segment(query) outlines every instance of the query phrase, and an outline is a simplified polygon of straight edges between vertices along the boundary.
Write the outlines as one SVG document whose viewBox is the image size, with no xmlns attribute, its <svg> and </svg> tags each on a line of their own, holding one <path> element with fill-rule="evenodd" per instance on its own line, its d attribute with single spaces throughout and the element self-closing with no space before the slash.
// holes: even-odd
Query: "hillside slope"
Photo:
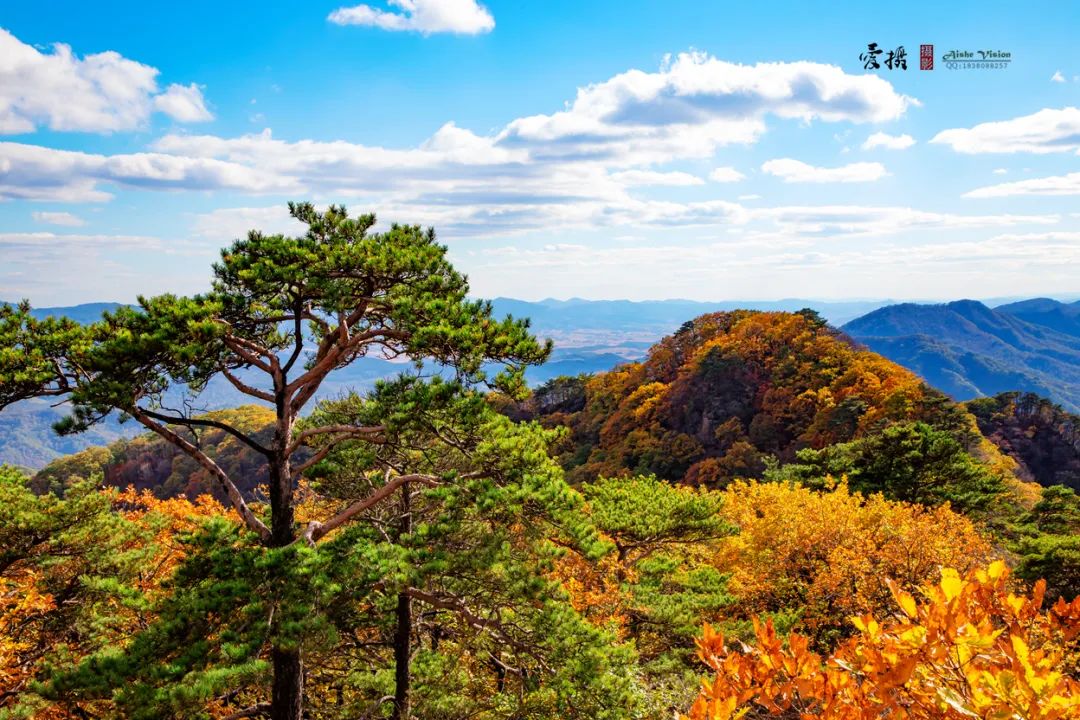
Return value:
<svg viewBox="0 0 1080 720">
<path fill-rule="evenodd" d="M 192 500 L 203 494 L 210 494 L 223 502 L 228 502 L 218 483 L 197 463 L 177 448 L 151 433 L 144 433 L 133 438 L 117 440 L 106 447 L 92 447 L 55 460 L 34 475 L 31 485 L 35 492 L 54 492 L 60 495 L 73 481 L 100 476 L 104 485 L 120 488 L 132 486 L 140 490 L 149 490 L 159 498 L 186 496 Z M 237 482 L 237 486 L 245 497 L 252 498 L 268 477 L 265 459 L 224 431 L 214 428 L 208 428 L 199 434 L 200 447 Z M 275 416 L 270 409 L 255 405 L 247 405 L 237 408 L 207 413 L 203 417 L 219 420 L 250 434 L 261 442 L 269 441 Z"/>
<path fill-rule="evenodd" d="M 922 421 L 948 433 L 974 452 L 983 442 L 971 416 L 911 372 L 873 352 L 859 349 L 811 311 L 784 313 L 737 311 L 703 315 L 652 347 L 647 358 L 589 378 L 567 378 L 540 388 L 526 406 L 509 410 L 523 417 L 542 417 L 546 423 L 568 425 L 574 437 L 563 459 L 576 481 L 629 473 L 651 473 L 669 480 L 714 486 L 738 477 L 760 477 L 770 463 L 793 461 L 799 449 L 823 447 L 865 437 L 896 423 Z"/>
<path fill-rule="evenodd" d="M 981 432 L 1005 453 L 1018 462 L 1020 476 L 1045 486 L 1060 484 L 1080 491 L 1080 417 L 1067 412 L 1047 399 L 1028 393 L 1010 392 L 993 397 L 973 400 L 965 405 L 975 417 Z"/>
<path fill-rule="evenodd" d="M 1030 323 L 1043 326 L 1074 337 L 1080 337 L 1080 301 L 1065 303 L 1056 300 L 1045 298 L 1037 298 L 996 306 L 995 311 L 1008 314 Z"/>
<path fill-rule="evenodd" d="M 1045 303 L 1016 303 L 1003 309 L 992 309 L 978 302 L 967 300 L 938 305 L 901 304 L 878 309 L 843 326 L 845 332 L 871 349 L 918 373 L 931 384 L 959 401 L 1011 391 L 1033 392 L 1051 399 L 1072 411 L 1080 411 L 1080 334 L 1073 335 L 1051 326 L 1038 324 L 1023 318 L 1039 318 L 1048 323 L 1062 320 L 1060 327 L 1067 327 L 1067 314 L 1045 310 Z"/>
</svg>

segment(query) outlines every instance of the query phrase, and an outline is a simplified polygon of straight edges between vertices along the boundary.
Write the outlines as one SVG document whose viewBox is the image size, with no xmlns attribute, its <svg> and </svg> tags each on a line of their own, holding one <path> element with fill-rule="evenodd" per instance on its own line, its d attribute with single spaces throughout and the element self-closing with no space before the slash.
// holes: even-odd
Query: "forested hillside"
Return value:
<svg viewBox="0 0 1080 720">
<path fill-rule="evenodd" d="M 646 360 L 587 378 L 565 379 L 540 387 L 529 402 L 510 411 L 525 417 L 543 417 L 547 423 L 568 425 L 572 432 L 572 445 L 563 457 L 573 479 L 583 481 L 619 472 L 651 473 L 671 481 L 715 487 L 737 478 L 760 478 L 769 467 L 794 461 L 800 452 L 853 441 L 865 443 L 898 424 L 921 436 L 950 438 L 963 452 L 974 452 L 993 462 L 995 451 L 982 441 L 971 415 L 909 371 L 872 352 L 860 350 L 812 312 L 776 313 L 736 311 L 706 315 L 689 322 L 652 348 Z"/>
<path fill-rule="evenodd" d="M 34 475 L 31 485 L 35 492 L 63 495 L 67 487 L 92 478 L 99 478 L 104 485 L 119 489 L 134 488 L 139 491 L 144 490 L 161 499 L 183 497 L 194 500 L 204 495 L 211 495 L 221 502 L 227 502 L 227 497 L 214 477 L 174 445 L 148 433 L 129 439 L 117 440 L 107 446 L 92 447 L 54 461 Z M 239 479 L 237 487 L 245 497 L 253 498 L 268 479 L 266 465 L 261 457 L 249 447 L 219 428 L 210 427 L 197 432 L 197 441 L 218 466 Z M 272 432 L 273 414 L 267 407 L 248 405 L 236 409 L 217 411 L 201 415 L 202 419 L 226 423 L 265 442 Z"/>
<path fill-rule="evenodd" d="M 559 376 L 604 371 L 629 360 L 638 360 L 656 340 L 671 332 L 688 317 L 724 308 L 796 309 L 809 305 L 817 308 L 835 325 L 883 304 L 879 302 L 820 302 L 792 300 L 769 302 L 740 302 L 710 303 L 683 301 L 600 301 L 578 300 L 529 302 L 497 297 L 492 303 L 495 316 L 512 315 L 531 318 L 537 335 L 555 340 L 555 349 L 546 364 L 526 369 L 526 378 L 535 385 Z M 36 470 L 59 457 L 87 448 L 104 445 L 139 432 L 132 424 L 121 425 L 115 416 L 95 426 L 90 433 L 62 437 L 51 431 L 51 425 L 64 417 L 67 408 L 39 400 L 28 400 L 13 406 L 0 417 L 0 462 Z M 328 397 L 346 390 L 369 390 L 377 379 L 395 375 L 402 369 L 401 363 L 389 363 L 376 358 L 363 358 L 347 367 L 321 390 L 320 397 Z M 117 310 L 119 303 L 93 303 L 68 307 L 33 308 L 30 313 L 38 319 L 65 316 L 83 325 L 99 320 L 104 312 Z M 200 393 L 199 406 L 203 411 L 225 410 L 251 401 L 227 382 L 214 380 Z"/>
<path fill-rule="evenodd" d="M 1043 485 L 1064 485 L 1080 491 L 1080 418 L 1048 400 L 1033 394 L 1013 392 L 970 401 L 965 405 L 975 417 L 982 433 L 1006 453 L 1018 462 L 1020 474 Z"/>
</svg>

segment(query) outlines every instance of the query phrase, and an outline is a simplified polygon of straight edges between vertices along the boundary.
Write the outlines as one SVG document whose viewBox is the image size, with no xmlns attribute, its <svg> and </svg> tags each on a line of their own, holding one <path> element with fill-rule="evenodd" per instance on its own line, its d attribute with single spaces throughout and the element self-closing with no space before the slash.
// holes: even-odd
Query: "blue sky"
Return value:
<svg viewBox="0 0 1080 720">
<path fill-rule="evenodd" d="M 250 228 L 293 231 L 283 207 L 290 198 L 339 203 L 389 220 L 434 225 L 479 296 L 741 299 L 879 297 L 920 299 L 1076 294 L 1080 257 L 1080 67 L 1072 35 L 1080 23 L 1080 6 L 1063 3 L 948 3 L 926 11 L 903 3 L 836 3 L 807 15 L 804 3 L 560 2 L 531 3 L 464 0 L 375 0 L 365 5 L 330 3 L 8 3 L 0 15 L 0 298 L 28 297 L 39 306 L 203 290 L 217 249 Z M 950 49 L 1011 52 L 1008 69 L 948 69 L 941 56 Z M 858 57 L 870 41 L 909 52 L 908 70 L 865 71 Z M 935 70 L 917 69 L 921 43 L 935 44 Z"/>
</svg>

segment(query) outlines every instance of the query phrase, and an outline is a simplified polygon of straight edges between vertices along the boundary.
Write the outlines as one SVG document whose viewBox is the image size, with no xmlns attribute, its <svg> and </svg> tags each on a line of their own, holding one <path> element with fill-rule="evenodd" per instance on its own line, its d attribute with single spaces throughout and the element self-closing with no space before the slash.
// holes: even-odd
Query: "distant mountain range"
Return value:
<svg viewBox="0 0 1080 720">
<path fill-rule="evenodd" d="M 902 304 L 883 307 L 842 325 L 846 333 L 869 348 L 922 375 L 930 383 L 959 401 L 1011 391 L 1032 392 L 1052 400 L 1072 412 L 1080 412 L 1080 302 L 1064 303 L 1048 299 L 1033 299 L 1001 305 L 995 308 L 970 300 L 934 305 Z"/>
<path fill-rule="evenodd" d="M 557 376 L 605 371 L 623 362 L 642 359 L 653 342 L 677 330 L 684 322 L 707 313 L 741 308 L 772 311 L 791 311 L 810 308 L 858 341 L 922 376 L 931 384 L 960 401 L 1015 390 L 1037 393 L 1080 413 L 1080 302 L 1069 304 L 1047 299 L 1025 300 L 992 308 L 976 301 L 961 301 L 942 305 L 892 304 L 887 301 L 823 301 L 805 300 L 699 302 L 684 300 L 642 301 L 545 300 L 534 302 L 497 297 L 493 302 L 496 314 L 530 318 L 536 334 L 553 339 L 557 348 L 546 365 L 529 370 L 528 380 L 535 385 Z M 110 421 L 86 434 L 68 438 L 57 437 L 49 428 L 65 411 L 45 401 L 29 401 L 0 413 L 0 462 L 38 469 L 58 456 L 134 434 L 139 428 Z M 404 365 L 367 357 L 344 370 L 322 389 L 325 397 L 350 389 L 364 390 L 381 378 L 404 370 Z M 211 383 L 198 402 L 207 411 L 234 407 L 251 401 L 224 382 Z M 64 315 L 83 323 L 98 319 L 104 311 L 119 308 L 119 303 L 93 303 L 66 307 L 35 308 L 38 317 Z"/>
</svg>

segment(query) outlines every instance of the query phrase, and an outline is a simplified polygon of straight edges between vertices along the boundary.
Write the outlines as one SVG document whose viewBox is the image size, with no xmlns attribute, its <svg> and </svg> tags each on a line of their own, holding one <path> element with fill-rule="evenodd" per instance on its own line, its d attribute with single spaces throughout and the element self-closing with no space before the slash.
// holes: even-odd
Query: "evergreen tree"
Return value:
<svg viewBox="0 0 1080 720">
<path fill-rule="evenodd" d="M 224 251 L 214 268 L 211 292 L 191 297 L 167 295 L 139 299 L 138 306 L 122 308 L 85 328 L 65 319 L 35 320 L 26 304 L 0 308 L 0 408 L 26 397 L 67 395 L 73 412 L 57 430 L 67 433 L 80 431 L 118 410 L 184 451 L 215 479 L 246 526 L 264 548 L 286 549 L 299 539 L 312 544 L 411 483 L 438 483 L 441 479 L 389 472 L 378 487 L 368 487 L 336 516 L 302 530 L 297 527 L 295 487 L 298 477 L 347 439 L 380 441 L 383 426 L 309 425 L 298 431 L 297 421 L 329 375 L 364 356 L 403 357 L 448 365 L 464 382 L 481 382 L 486 361 L 511 364 L 500 383 L 510 389 L 520 385 L 522 364 L 543 361 L 550 349 L 536 342 L 523 321 L 492 319 L 490 303 L 467 300 L 467 280 L 453 269 L 431 230 L 395 225 L 385 233 L 372 233 L 373 214 L 350 218 L 343 207 L 332 206 L 323 213 L 306 203 L 289 205 L 292 216 L 309 227 L 301 238 L 253 232 Z M 196 393 L 215 377 L 223 377 L 239 391 L 275 409 L 273 435 L 266 443 L 222 421 L 194 416 L 188 407 L 167 408 L 164 393 L 179 384 Z M 237 482 L 200 448 L 199 431 L 209 427 L 225 431 L 264 457 L 268 476 L 269 514 L 263 515 L 238 491 Z M 270 715 L 276 720 L 301 718 L 304 676 L 301 649 L 290 632 L 288 614 L 274 613 L 270 638 L 273 673 Z"/>
<path fill-rule="evenodd" d="M 635 642 L 653 701 L 666 716 L 686 706 L 698 684 L 694 654 L 694 639 L 699 636 L 702 621 L 718 622 L 733 599 L 727 592 L 725 574 L 716 566 L 719 541 L 737 530 L 722 517 L 723 496 L 719 492 L 674 485 L 651 476 L 602 479 L 582 487 L 597 528 L 613 543 L 615 577 L 627 599 L 621 611 L 626 635 Z"/>
<path fill-rule="evenodd" d="M 851 442 L 833 445 L 820 449 L 805 449 L 798 452 L 796 462 L 768 472 L 767 479 L 799 482 L 819 487 L 824 478 L 846 476 L 852 489 L 867 494 L 880 492 L 890 499 L 933 506 L 948 502 L 960 512 L 984 514 L 1005 491 L 1004 481 L 998 474 L 976 461 L 950 433 L 921 422 L 892 424 L 880 432 Z"/>
</svg>

